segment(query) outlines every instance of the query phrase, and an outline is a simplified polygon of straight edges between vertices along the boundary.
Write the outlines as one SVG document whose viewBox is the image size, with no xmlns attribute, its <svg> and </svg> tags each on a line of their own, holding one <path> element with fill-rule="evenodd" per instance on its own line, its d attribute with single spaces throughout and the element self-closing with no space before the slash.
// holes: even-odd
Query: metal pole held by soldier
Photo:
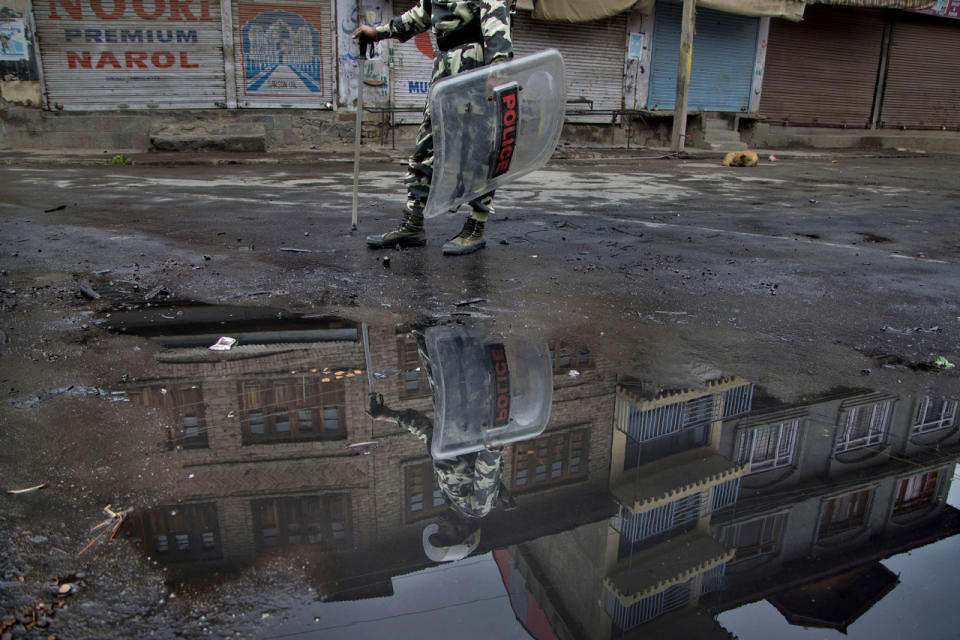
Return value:
<svg viewBox="0 0 960 640">
<path fill-rule="evenodd" d="M 355 130 L 355 150 L 353 180 L 352 219 L 351 229 L 356 231 L 358 220 L 359 174 L 363 101 L 363 89 L 366 72 L 367 50 L 373 43 L 361 34 L 357 37 L 359 49 L 357 99 Z M 358 23 L 363 24 L 362 18 L 358 16 Z"/>
</svg>

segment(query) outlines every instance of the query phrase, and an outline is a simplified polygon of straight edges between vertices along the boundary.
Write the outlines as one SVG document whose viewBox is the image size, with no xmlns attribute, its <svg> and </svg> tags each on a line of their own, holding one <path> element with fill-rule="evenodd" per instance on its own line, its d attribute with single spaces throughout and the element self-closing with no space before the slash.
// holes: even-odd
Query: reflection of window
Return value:
<svg viewBox="0 0 960 640">
<path fill-rule="evenodd" d="M 725 527 L 721 533 L 721 543 L 736 550 L 735 562 L 764 555 L 776 553 L 779 549 L 783 533 L 785 529 L 786 514 L 779 513 L 732 525 Z"/>
<path fill-rule="evenodd" d="M 866 406 L 853 408 L 847 411 L 843 415 L 835 446 L 835 453 L 841 452 L 885 442 L 890 422 L 892 411 L 892 399 Z"/>
<path fill-rule="evenodd" d="M 437 484 L 434 473 L 432 461 L 428 460 L 422 462 L 405 466 L 404 471 L 405 518 L 407 522 L 428 518 L 445 509 L 445 503 L 442 493 Z"/>
<path fill-rule="evenodd" d="M 630 469 L 642 464 L 657 460 L 691 449 L 706 445 L 708 440 L 708 424 L 702 424 L 697 427 L 685 429 L 660 438 L 639 442 L 631 438 L 627 438 L 626 452 L 624 460 L 624 469 Z"/>
<path fill-rule="evenodd" d="M 792 464 L 799 425 L 799 419 L 746 430 L 740 434 L 737 462 L 741 464 L 750 463 L 750 473 L 756 473 L 780 467 L 788 466 Z"/>
<path fill-rule="evenodd" d="M 153 553 L 159 558 L 171 562 L 216 559 L 221 556 L 217 509 L 214 503 L 182 504 L 149 511 L 144 517 L 144 539 L 150 541 Z"/>
<path fill-rule="evenodd" d="M 135 388 L 128 391 L 131 402 L 149 407 L 168 409 L 173 411 L 179 424 L 177 430 L 169 432 L 171 446 L 181 446 L 185 449 L 208 448 L 208 439 L 204 413 L 204 403 L 201 389 L 196 385 L 171 385 Z"/>
<path fill-rule="evenodd" d="M 551 342 L 549 345 L 549 352 L 554 374 L 566 374 L 572 369 L 581 369 L 592 368 L 594 364 L 590 353 L 587 347 L 571 345 L 561 342 L 557 343 Z"/>
<path fill-rule="evenodd" d="M 262 499 L 252 502 L 256 543 L 258 549 L 305 544 L 320 544 L 330 547 L 341 546 L 350 539 L 350 500 L 347 494 L 332 494 Z"/>
<path fill-rule="evenodd" d="M 524 491 L 572 479 L 586 477 L 587 471 L 588 443 L 589 428 L 582 428 L 576 430 L 543 436 L 536 439 L 515 444 L 514 491 Z"/>
<path fill-rule="evenodd" d="M 818 539 L 822 539 L 845 532 L 856 529 L 865 525 L 873 493 L 872 489 L 852 493 L 826 500 L 821 504 L 820 520 L 818 531 Z"/>
<path fill-rule="evenodd" d="M 914 420 L 911 433 L 916 434 L 953 427 L 957 415 L 958 401 L 927 396 L 920 401 Z"/>
<path fill-rule="evenodd" d="M 894 507 L 894 515 L 899 515 L 929 506 L 932 504 L 937 493 L 940 471 L 933 471 L 902 479 L 898 484 Z"/>
<path fill-rule="evenodd" d="M 621 506 L 619 515 L 613 518 L 612 525 L 620 534 L 618 558 L 623 559 L 640 549 L 648 548 L 696 527 L 698 519 L 705 513 L 704 505 L 707 499 L 706 491 L 684 497 L 642 513 L 636 514 Z"/>
<path fill-rule="evenodd" d="M 291 441 L 331 440 L 346 438 L 345 415 L 345 389 L 343 380 L 333 380 L 326 382 L 315 376 L 292 376 L 279 380 L 247 380 L 239 382 L 243 444 L 261 444 Z"/>
</svg>

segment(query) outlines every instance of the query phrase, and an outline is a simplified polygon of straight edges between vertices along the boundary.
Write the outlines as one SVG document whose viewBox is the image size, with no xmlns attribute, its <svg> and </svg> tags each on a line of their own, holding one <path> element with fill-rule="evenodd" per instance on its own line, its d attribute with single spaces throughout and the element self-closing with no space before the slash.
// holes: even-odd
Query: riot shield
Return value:
<svg viewBox="0 0 960 640">
<path fill-rule="evenodd" d="M 564 119 L 566 96 L 566 84 L 563 59 L 558 51 L 551 49 L 505 63 L 484 67 L 439 81 L 430 90 L 434 143 L 434 170 L 424 216 L 432 217 L 453 209 L 541 167 L 548 161 L 558 142 Z"/>
<path fill-rule="evenodd" d="M 533 438 L 543 432 L 549 419 L 553 393 L 553 374 L 548 346 L 545 340 L 521 336 L 502 336 L 480 326 L 450 325 L 426 329 L 424 339 L 434 393 L 434 431 L 431 446 L 431 456 L 436 459 L 450 458 L 492 446 Z"/>
</svg>

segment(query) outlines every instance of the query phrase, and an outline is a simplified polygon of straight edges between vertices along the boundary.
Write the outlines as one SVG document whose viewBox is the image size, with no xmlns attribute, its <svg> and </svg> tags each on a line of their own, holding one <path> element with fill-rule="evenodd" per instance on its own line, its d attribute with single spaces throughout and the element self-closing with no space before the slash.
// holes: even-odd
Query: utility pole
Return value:
<svg viewBox="0 0 960 640">
<path fill-rule="evenodd" d="M 671 150 L 675 153 L 681 153 L 684 149 L 685 139 L 689 88 L 692 63 L 692 52 L 696 15 L 695 0 L 683 0 L 683 6 L 675 106 L 671 142 Z"/>
</svg>

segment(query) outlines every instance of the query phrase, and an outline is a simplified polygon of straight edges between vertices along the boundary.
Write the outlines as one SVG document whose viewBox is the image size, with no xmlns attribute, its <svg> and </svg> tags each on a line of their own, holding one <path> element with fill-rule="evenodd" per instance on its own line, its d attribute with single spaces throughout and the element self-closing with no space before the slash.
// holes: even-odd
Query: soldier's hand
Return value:
<svg viewBox="0 0 960 640">
<path fill-rule="evenodd" d="M 379 41 L 379 35 L 375 27 L 365 24 L 361 24 L 352 35 L 352 39 L 359 40 L 363 39 L 371 43 Z"/>
</svg>

